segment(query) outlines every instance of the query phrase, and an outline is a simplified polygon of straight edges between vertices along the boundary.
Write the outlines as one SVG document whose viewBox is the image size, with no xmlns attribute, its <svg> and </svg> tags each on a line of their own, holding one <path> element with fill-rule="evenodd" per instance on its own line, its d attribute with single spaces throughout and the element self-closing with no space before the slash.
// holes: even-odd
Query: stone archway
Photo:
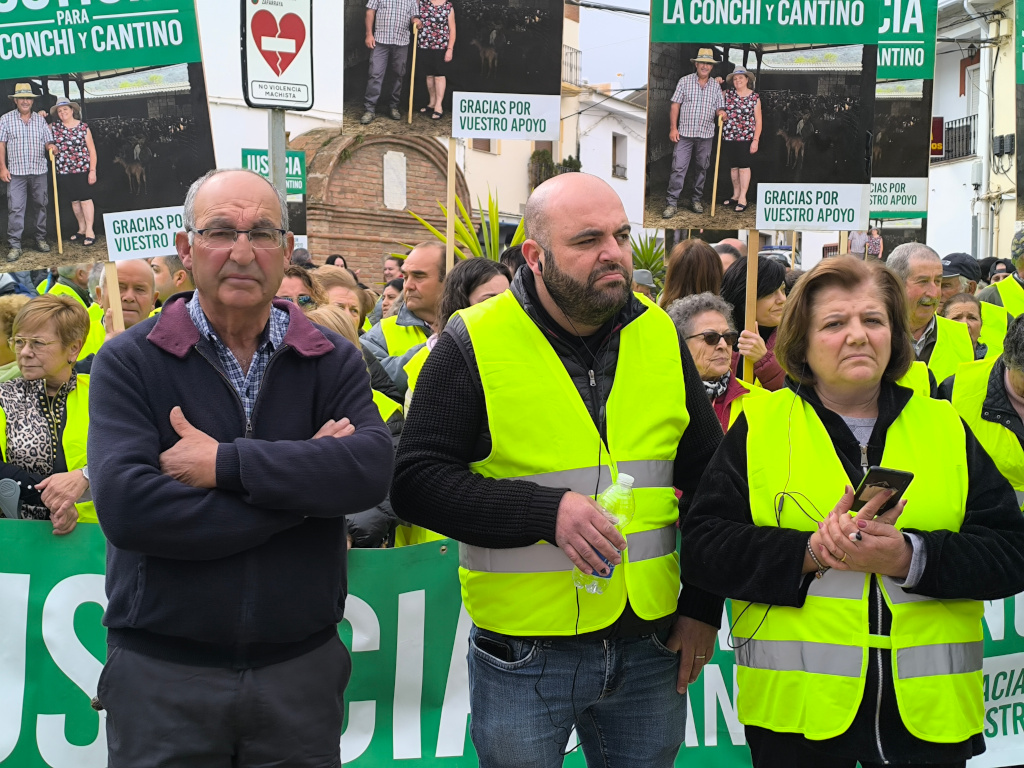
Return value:
<svg viewBox="0 0 1024 768">
<path fill-rule="evenodd" d="M 437 203 L 445 201 L 447 184 L 447 147 L 435 138 L 402 136 L 342 136 L 339 128 L 312 130 L 290 141 L 290 148 L 305 151 L 307 171 L 306 217 L 309 248 L 320 264 L 330 254 L 342 254 L 351 268 L 359 268 L 366 284 L 379 289 L 382 260 L 387 253 L 405 251 L 399 243 L 414 243 L 430 238 L 430 234 L 408 213 L 413 210 L 443 232 L 445 222 Z M 472 215 L 468 188 L 462 170 L 457 170 L 456 192 Z"/>
</svg>

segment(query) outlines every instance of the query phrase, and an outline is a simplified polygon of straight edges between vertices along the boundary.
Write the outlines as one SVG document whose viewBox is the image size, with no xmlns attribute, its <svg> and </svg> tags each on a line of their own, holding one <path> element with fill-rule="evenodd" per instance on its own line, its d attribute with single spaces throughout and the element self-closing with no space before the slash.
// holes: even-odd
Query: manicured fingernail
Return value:
<svg viewBox="0 0 1024 768">
<path fill-rule="evenodd" d="M 823 523 L 822 521 L 818 521 L 818 528 L 821 529 L 823 525 Z"/>
<path fill-rule="evenodd" d="M 856 521 L 859 528 L 864 529 L 867 525 L 867 521 L 866 521 L 862 519 Z"/>
</svg>

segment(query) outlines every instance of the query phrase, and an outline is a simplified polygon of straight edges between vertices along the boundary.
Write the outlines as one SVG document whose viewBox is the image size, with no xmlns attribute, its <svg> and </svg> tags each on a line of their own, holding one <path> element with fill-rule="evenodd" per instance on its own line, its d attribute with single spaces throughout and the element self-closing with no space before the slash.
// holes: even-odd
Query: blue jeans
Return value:
<svg viewBox="0 0 1024 768">
<path fill-rule="evenodd" d="M 696 202 L 702 199 L 705 180 L 712 152 L 713 138 L 694 138 L 681 136 L 675 146 L 673 153 L 672 169 L 667 192 L 667 203 L 674 206 L 683 190 L 686 177 L 692 161 L 695 167 L 692 200 Z"/>
<path fill-rule="evenodd" d="M 686 698 L 675 691 L 679 657 L 664 646 L 664 637 L 649 636 L 602 641 L 573 638 L 541 639 L 505 636 L 475 627 L 471 630 L 468 663 L 471 698 L 471 736 L 479 758 L 480 768 L 552 768 L 561 765 L 570 734 L 575 725 L 588 766 L 604 768 L 671 768 L 685 736 Z M 495 656 L 494 642 L 507 647 L 509 662 Z"/>
<path fill-rule="evenodd" d="M 8 243 L 13 248 L 21 247 L 23 236 L 32 241 L 44 240 L 46 236 L 46 222 L 48 198 L 47 173 L 36 175 L 12 175 L 8 188 Z M 26 228 L 26 215 L 30 201 L 34 207 L 33 215 L 28 218 L 28 232 L 23 232 Z"/>
</svg>

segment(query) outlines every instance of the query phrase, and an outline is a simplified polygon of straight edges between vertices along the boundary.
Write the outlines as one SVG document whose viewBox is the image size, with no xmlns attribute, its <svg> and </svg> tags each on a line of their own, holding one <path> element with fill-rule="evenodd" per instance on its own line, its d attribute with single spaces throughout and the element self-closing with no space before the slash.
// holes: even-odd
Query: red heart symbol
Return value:
<svg viewBox="0 0 1024 768">
<path fill-rule="evenodd" d="M 260 10 L 253 16 L 250 27 L 254 42 L 271 69 L 280 77 L 302 48 L 306 35 L 305 25 L 298 15 L 291 13 L 287 14 L 278 22 L 272 13 L 266 10 Z"/>
</svg>

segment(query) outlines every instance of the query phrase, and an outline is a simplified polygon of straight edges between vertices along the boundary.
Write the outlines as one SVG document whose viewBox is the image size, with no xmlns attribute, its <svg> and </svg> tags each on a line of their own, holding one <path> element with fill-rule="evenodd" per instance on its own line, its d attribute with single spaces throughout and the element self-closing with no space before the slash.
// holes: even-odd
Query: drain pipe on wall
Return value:
<svg viewBox="0 0 1024 768">
<path fill-rule="evenodd" d="M 984 259 L 991 254 L 991 239 L 992 207 L 988 198 L 990 190 L 993 89 L 992 64 L 993 48 L 987 44 L 989 37 L 989 25 L 987 20 L 975 7 L 972 0 L 963 0 L 963 10 L 973 19 L 981 34 L 979 73 L 982 77 L 981 94 L 984 100 L 984 106 L 979 108 L 977 138 L 977 154 L 981 161 L 981 186 L 976 192 L 972 202 L 972 213 L 977 203 L 982 203 L 983 207 L 978 218 L 978 259 Z"/>
</svg>

